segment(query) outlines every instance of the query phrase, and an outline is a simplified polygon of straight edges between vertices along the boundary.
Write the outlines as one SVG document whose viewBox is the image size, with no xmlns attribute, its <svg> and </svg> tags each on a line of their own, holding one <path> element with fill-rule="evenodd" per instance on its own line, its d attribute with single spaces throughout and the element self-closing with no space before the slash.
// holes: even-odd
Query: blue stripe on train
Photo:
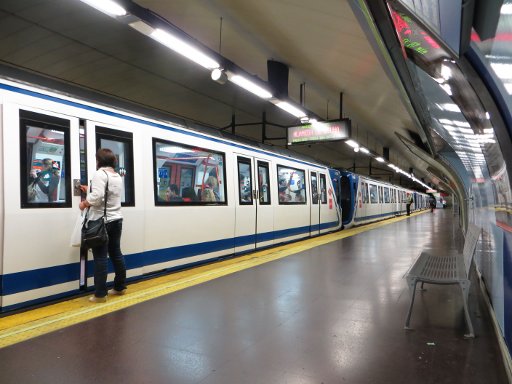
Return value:
<svg viewBox="0 0 512 384">
<path fill-rule="evenodd" d="M 401 213 L 401 211 L 397 211 L 393 212 L 389 212 L 381 214 L 365 216 L 363 217 L 358 217 L 354 218 L 354 221 L 357 222 L 371 219 L 384 217 L 387 216 L 392 216 L 397 215 Z"/>
<path fill-rule="evenodd" d="M 253 244 L 257 238 L 254 234 L 235 238 L 226 239 L 180 246 L 125 255 L 127 269 L 134 269 L 149 265 L 162 263 L 186 258 L 203 254 L 227 250 L 232 250 L 234 246 L 238 247 Z M 0 275 L 2 286 L 2 295 L 7 295 L 79 280 L 79 263 L 69 264 L 3 275 Z M 311 226 L 305 226 L 284 230 L 274 231 L 258 235 L 258 242 L 280 239 L 303 234 L 309 234 Z M 338 227 L 338 221 L 319 225 L 321 229 L 328 229 Z M 110 265 L 108 270 L 112 272 Z"/>
</svg>

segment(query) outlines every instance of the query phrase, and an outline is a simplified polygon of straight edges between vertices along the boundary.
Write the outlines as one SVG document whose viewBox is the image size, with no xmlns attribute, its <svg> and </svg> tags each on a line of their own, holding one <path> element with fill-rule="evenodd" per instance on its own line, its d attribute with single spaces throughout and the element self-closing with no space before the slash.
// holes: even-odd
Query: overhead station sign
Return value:
<svg viewBox="0 0 512 384">
<path fill-rule="evenodd" d="M 351 125 L 350 119 L 341 119 L 341 120 L 325 122 L 318 122 L 289 127 L 287 133 L 288 141 L 288 145 L 299 144 L 307 144 L 317 142 L 344 140 L 350 137 Z"/>
</svg>

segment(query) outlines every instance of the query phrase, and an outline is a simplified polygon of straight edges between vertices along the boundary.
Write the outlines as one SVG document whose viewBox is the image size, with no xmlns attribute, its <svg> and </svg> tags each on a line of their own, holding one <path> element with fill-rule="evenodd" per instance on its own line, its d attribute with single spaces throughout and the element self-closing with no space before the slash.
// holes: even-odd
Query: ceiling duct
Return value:
<svg viewBox="0 0 512 384">
<path fill-rule="evenodd" d="M 288 83 L 289 69 L 287 65 L 277 61 L 272 60 L 268 60 L 267 63 L 268 78 L 268 82 L 272 89 L 275 96 L 279 98 L 288 98 Z"/>
</svg>

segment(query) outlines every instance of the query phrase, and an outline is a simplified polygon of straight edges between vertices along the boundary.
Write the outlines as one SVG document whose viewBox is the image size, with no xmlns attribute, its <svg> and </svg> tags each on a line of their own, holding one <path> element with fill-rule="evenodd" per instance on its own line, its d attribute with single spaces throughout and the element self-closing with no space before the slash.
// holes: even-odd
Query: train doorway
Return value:
<svg viewBox="0 0 512 384">
<path fill-rule="evenodd" d="M 310 172 L 311 192 L 310 218 L 310 235 L 315 236 L 320 234 L 320 211 L 321 207 L 319 199 L 320 195 L 319 196 L 318 174 L 315 172 Z"/>
<path fill-rule="evenodd" d="M 351 188 L 352 183 L 350 178 L 343 175 L 340 179 L 340 198 L 342 213 L 342 221 L 344 224 L 348 223 L 352 220 L 353 210 L 353 203 L 355 198 L 354 193 L 355 188 Z"/>
<path fill-rule="evenodd" d="M 270 168 L 269 163 L 261 159 L 237 155 L 235 166 L 235 173 L 237 180 L 235 227 L 235 253 L 245 252 L 257 248 L 273 244 L 273 210 L 271 205 L 270 176 Z"/>
</svg>

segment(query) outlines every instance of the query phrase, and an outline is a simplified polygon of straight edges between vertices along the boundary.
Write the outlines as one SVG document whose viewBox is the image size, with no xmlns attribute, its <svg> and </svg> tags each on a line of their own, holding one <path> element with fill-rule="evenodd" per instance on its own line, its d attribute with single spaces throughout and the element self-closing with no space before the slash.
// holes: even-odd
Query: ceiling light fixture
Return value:
<svg viewBox="0 0 512 384">
<path fill-rule="evenodd" d="M 350 146 L 354 148 L 359 147 L 359 144 L 353 140 L 346 140 L 345 143 Z"/>
<path fill-rule="evenodd" d="M 123 16 L 127 14 L 127 11 L 121 6 L 115 2 L 111 0 L 81 0 L 81 1 L 102 12 L 111 16 Z"/>
<path fill-rule="evenodd" d="M 211 75 L 212 80 L 213 80 L 218 83 L 223 85 L 224 84 L 228 81 L 228 77 L 225 72 L 221 69 L 220 68 L 216 68 L 212 70 Z"/>
<path fill-rule="evenodd" d="M 385 161 L 382 157 L 378 157 L 375 159 L 379 162 L 383 163 Z"/>
<path fill-rule="evenodd" d="M 287 102 L 280 101 L 275 104 L 275 105 L 296 117 L 300 119 L 301 118 L 307 117 L 306 113 Z"/>
<path fill-rule="evenodd" d="M 363 147 L 358 148 L 360 149 L 360 151 L 366 154 L 369 154 L 370 152 L 367 148 Z"/>
<path fill-rule="evenodd" d="M 268 99 L 272 98 L 272 94 L 268 91 L 250 80 L 242 76 L 238 75 L 227 76 L 230 81 L 250 92 L 264 99 Z"/>
<path fill-rule="evenodd" d="M 151 37 L 167 47 L 184 56 L 205 68 L 212 70 L 220 67 L 220 64 L 212 58 L 208 56 L 191 45 L 175 36 L 161 29 L 156 29 L 150 34 L 150 38 Z"/>
</svg>

